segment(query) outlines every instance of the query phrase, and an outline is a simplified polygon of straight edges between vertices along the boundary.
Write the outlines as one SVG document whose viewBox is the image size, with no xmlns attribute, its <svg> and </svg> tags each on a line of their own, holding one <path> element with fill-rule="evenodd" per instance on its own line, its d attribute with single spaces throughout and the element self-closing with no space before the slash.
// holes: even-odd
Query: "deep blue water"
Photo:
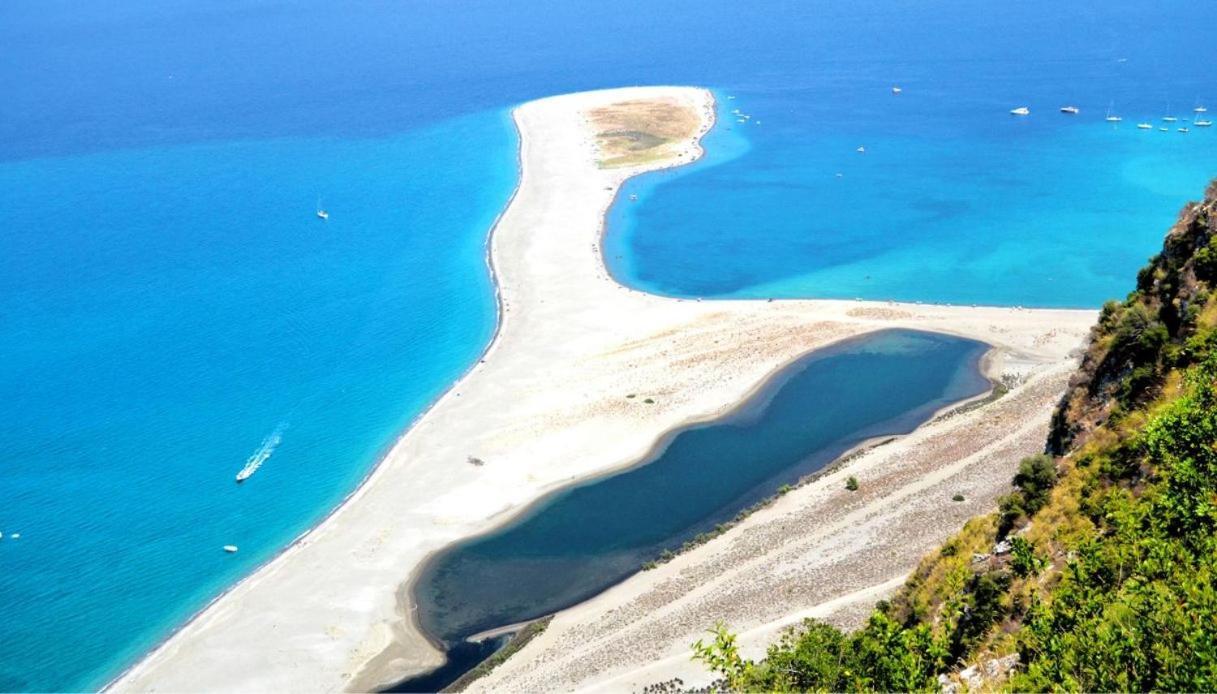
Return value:
<svg viewBox="0 0 1217 694">
<path fill-rule="evenodd" d="M 138 0 L 117 4 L 16 1 L 0 4 L 0 506 L 0 690 L 92 688 L 105 682 L 212 597 L 306 530 L 351 491 L 404 426 L 476 357 L 493 332 L 495 308 L 483 257 L 485 233 L 515 186 L 515 136 L 506 109 L 529 98 L 581 89 L 644 83 L 704 83 L 762 123 L 745 128 L 725 118 L 702 165 L 637 181 L 641 201 L 615 210 L 607 243 L 614 272 L 631 283 L 669 294 L 864 296 L 964 302 L 1092 306 L 1124 290 L 1179 208 L 1217 171 L 1217 134 L 1138 133 L 1131 124 L 1171 108 L 1185 116 L 1199 97 L 1217 109 L 1210 29 L 1199 4 L 1155 5 L 1119 0 L 1092 6 L 1039 0 L 997 7 L 979 0 L 751 3 L 468 0 L 461 3 L 194 2 Z M 281 442 L 254 479 L 238 489 L 231 476 L 276 431 Z M 1114 131 L 1097 118 L 1113 100 L 1126 121 Z M 1072 121 L 1053 112 L 1068 100 L 1085 109 Z M 327 224 L 312 216 L 319 196 L 332 215 Z M 1005 111 L 1025 103 L 1032 118 L 1014 121 Z"/>
<path fill-rule="evenodd" d="M 507 526 L 444 551 L 427 563 L 415 586 L 419 620 L 427 632 L 449 644 L 483 631 L 546 615 L 586 599 L 637 570 L 641 564 L 724 521 L 787 484 L 816 471 L 868 438 L 909 432 L 947 404 L 984 392 L 990 386 L 976 368 L 987 346 L 979 342 L 935 334 L 892 329 L 818 351 L 788 367 L 756 395 L 728 416 L 674 433 L 642 465 L 553 494 Z"/>
</svg>

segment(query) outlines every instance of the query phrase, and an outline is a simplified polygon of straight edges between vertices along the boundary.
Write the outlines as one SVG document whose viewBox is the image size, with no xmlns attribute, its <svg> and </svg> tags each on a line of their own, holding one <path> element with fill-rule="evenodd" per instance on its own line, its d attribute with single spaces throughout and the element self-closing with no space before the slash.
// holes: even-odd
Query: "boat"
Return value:
<svg viewBox="0 0 1217 694">
<path fill-rule="evenodd" d="M 859 153 L 865 153 L 865 151 L 866 151 L 864 146 L 860 146 L 855 150 Z"/>
<path fill-rule="evenodd" d="M 1180 133 L 1184 133 L 1185 134 L 1191 131 L 1186 127 L 1181 127 L 1176 130 Z"/>
<path fill-rule="evenodd" d="M 902 88 L 898 86 L 892 86 L 891 90 L 893 94 L 898 94 L 902 93 Z"/>
<path fill-rule="evenodd" d="M 1160 127 L 1157 129 L 1161 132 L 1169 132 L 1169 128 L 1167 127 Z"/>
<path fill-rule="evenodd" d="M 1149 130 L 1153 128 L 1152 124 L 1147 122 L 1141 122 L 1143 123 L 1138 123 L 1136 127 L 1143 130 Z"/>
<path fill-rule="evenodd" d="M 1010 114 L 1018 116 L 1025 116 L 1030 115 L 1030 110 L 1027 106 L 1023 106 L 1011 110 Z"/>
<path fill-rule="evenodd" d="M 1199 127 L 1211 127 L 1213 122 L 1210 120 L 1204 119 L 1206 120 L 1195 120 L 1193 123 L 1194 126 Z"/>
<path fill-rule="evenodd" d="M 1068 106 L 1064 106 L 1060 108 L 1060 112 L 1066 114 L 1075 115 L 1079 113 L 1080 109 L 1075 106 L 1070 105 Z"/>
<path fill-rule="evenodd" d="M 237 473 L 235 480 L 239 484 L 251 477 L 274 452 L 281 440 L 281 426 L 264 440 L 260 446 L 248 460 L 243 468 Z"/>
<path fill-rule="evenodd" d="M 239 548 L 235 545 L 225 545 L 223 548 L 224 551 L 228 553 L 236 553 Z"/>
<path fill-rule="evenodd" d="M 1179 119 L 1178 118 L 1174 116 L 1166 116 L 1161 119 L 1165 122 L 1175 122 Z"/>
<path fill-rule="evenodd" d="M 321 207 L 321 203 L 320 199 L 318 199 L 316 215 L 319 218 L 323 220 L 328 220 L 329 215 L 327 211 Z"/>
<path fill-rule="evenodd" d="M 1122 119 L 1120 116 L 1112 114 L 1112 108 L 1110 104 L 1106 113 L 1105 120 L 1106 122 L 1115 123 L 1122 121 Z"/>
<path fill-rule="evenodd" d="M 1207 108 L 1203 105 L 1199 105 L 1192 110 L 1196 113 L 1203 113 L 1207 112 Z"/>
</svg>

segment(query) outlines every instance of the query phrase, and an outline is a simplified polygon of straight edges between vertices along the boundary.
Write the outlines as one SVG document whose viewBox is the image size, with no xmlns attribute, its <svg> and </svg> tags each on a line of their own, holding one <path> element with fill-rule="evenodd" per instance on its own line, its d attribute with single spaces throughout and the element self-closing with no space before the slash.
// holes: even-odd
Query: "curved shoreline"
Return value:
<svg viewBox="0 0 1217 694">
<path fill-rule="evenodd" d="M 857 343 L 873 339 L 890 332 L 931 336 L 939 333 L 890 329 L 851 336 L 801 355 L 760 382 L 742 399 L 723 412 L 710 417 L 684 423 L 661 434 L 644 456 L 619 467 L 595 473 L 551 490 L 512 513 L 501 522 L 475 535 L 463 538 L 430 554 L 412 574 L 409 584 L 401 593 L 409 597 L 409 609 L 415 627 L 436 647 L 442 649 L 449 645 L 437 635 L 424 628 L 417 616 L 417 583 L 438 557 L 463 545 L 474 543 L 526 521 L 558 496 L 575 488 L 595 484 L 655 463 L 679 436 L 699 428 L 730 423 L 752 408 L 762 407 L 794 377 L 816 362 L 848 351 Z M 859 450 L 872 448 L 879 439 L 888 442 L 902 438 L 945 413 L 986 397 L 994 391 L 995 379 L 987 372 L 993 345 L 966 338 L 956 338 L 973 344 L 980 352 L 962 366 L 984 381 L 985 387 L 979 392 L 946 402 L 923 415 L 915 425 L 896 424 L 924 405 L 879 424 L 892 427 L 890 431 L 857 439 L 835 456 L 799 478 L 810 479 L 835 466 Z M 551 614 L 547 613 L 505 625 L 495 626 L 464 638 L 477 642 L 482 637 L 503 633 Z M 591 599 L 594 595 L 574 602 L 556 611 L 560 611 Z M 773 493 L 765 493 L 750 505 L 772 498 Z M 596 594 L 626 580 L 628 576 L 598 590 Z M 731 511 L 732 516 L 748 508 Z M 768 485 L 773 479 L 767 479 L 760 484 Z"/>
<path fill-rule="evenodd" d="M 105 683 L 98 691 L 107 692 L 133 671 L 145 660 L 203 615 L 210 608 L 271 564 L 290 552 L 358 496 L 362 489 L 372 480 L 398 443 L 489 356 L 499 339 L 502 327 L 503 301 L 491 250 L 492 233 L 510 206 L 520 187 L 522 168 L 520 161 L 522 142 L 517 128 L 517 183 L 506 203 L 496 216 L 483 245 L 484 251 L 483 255 L 493 290 L 496 310 L 494 331 L 486 345 L 465 370 L 425 406 L 376 457 L 376 461 L 360 479 L 349 493 L 343 496 L 325 515 L 295 537 L 285 546 L 251 569 L 249 573 L 227 587 L 162 637 L 137 660 Z"/>
<path fill-rule="evenodd" d="M 885 327 L 907 327 L 979 339 L 1009 353 L 1027 352 L 1052 361 L 1066 354 L 1090 325 L 1094 312 L 949 307 L 875 302 L 718 300 L 705 302 L 662 298 L 618 285 L 609 275 L 602 256 L 605 215 L 628 177 L 699 158 L 699 139 L 713 123 L 713 99 L 706 90 L 652 87 L 588 92 L 530 102 L 516 108 L 520 181 L 489 233 L 487 255 L 499 309 L 494 337 L 476 363 L 414 421 L 358 486 L 323 521 L 213 601 L 109 686 L 114 689 L 148 689 L 184 681 L 191 688 L 331 688 L 395 681 L 434 660 L 403 613 L 398 596 L 427 555 L 473 533 L 500 525 L 547 491 L 637 460 L 660 434 L 687 420 L 714 418 L 775 371 L 804 354 L 845 338 Z M 596 105 L 646 98 L 674 99 L 701 109 L 702 129 L 683 151 L 694 157 L 627 169 L 599 170 L 581 114 Z M 628 384 L 641 392 L 664 393 L 659 404 L 643 412 L 632 410 L 613 395 Z M 472 452 L 494 464 L 464 466 Z M 273 663 L 262 659 L 270 637 L 275 645 Z M 999 322 L 1005 334 L 990 334 Z"/>
</svg>

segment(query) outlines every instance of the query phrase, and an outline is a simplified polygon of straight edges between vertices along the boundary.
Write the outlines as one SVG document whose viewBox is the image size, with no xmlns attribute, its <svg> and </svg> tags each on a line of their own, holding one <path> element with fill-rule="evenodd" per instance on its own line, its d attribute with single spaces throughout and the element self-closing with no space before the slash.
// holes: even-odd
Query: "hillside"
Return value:
<svg viewBox="0 0 1217 694">
<path fill-rule="evenodd" d="M 972 519 L 936 553 L 925 558 L 892 600 L 878 604 L 863 629 L 849 634 L 810 620 L 775 644 L 760 663 L 740 658 L 731 632 L 722 625 L 695 648 L 704 664 L 722 674 L 721 687 L 739 691 L 995 689 L 1147 690 L 1208 691 L 1217 689 L 1217 460 L 1217 252 L 1217 182 L 1202 202 L 1188 205 L 1166 237 L 1163 248 L 1136 277 L 1136 287 L 1124 301 L 1105 304 L 1080 367 L 1055 414 L 1044 454 L 1022 461 L 1011 493 L 1001 499 L 997 513 Z"/>
</svg>

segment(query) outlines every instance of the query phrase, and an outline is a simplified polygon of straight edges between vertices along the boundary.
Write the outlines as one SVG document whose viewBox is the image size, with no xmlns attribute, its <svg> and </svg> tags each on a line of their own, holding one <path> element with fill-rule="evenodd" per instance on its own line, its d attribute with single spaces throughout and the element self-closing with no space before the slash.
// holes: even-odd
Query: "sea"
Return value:
<svg viewBox="0 0 1217 694">
<path fill-rule="evenodd" d="M 509 109 L 532 98 L 579 90 L 641 84 L 695 84 L 715 90 L 719 120 L 697 165 L 639 178 L 610 214 L 605 257 L 618 280 L 659 294 L 707 297 L 852 297 L 1003 305 L 1092 307 L 1123 295 L 1179 210 L 1217 174 L 1217 133 L 1185 122 L 1202 103 L 1217 111 L 1217 69 L 1204 5 L 1196 3 L 811 0 L 797 2 L 514 0 L 384 2 L 131 0 L 121 3 L 13 0 L 0 4 L 0 617 L 0 690 L 88 690 L 103 686 L 222 592 L 309 529 L 352 492 L 407 425 L 473 363 L 494 334 L 496 306 L 485 255 L 487 233 L 516 186 L 518 144 Z M 241 486 L 233 478 L 253 458 L 263 462 Z"/>
</svg>

